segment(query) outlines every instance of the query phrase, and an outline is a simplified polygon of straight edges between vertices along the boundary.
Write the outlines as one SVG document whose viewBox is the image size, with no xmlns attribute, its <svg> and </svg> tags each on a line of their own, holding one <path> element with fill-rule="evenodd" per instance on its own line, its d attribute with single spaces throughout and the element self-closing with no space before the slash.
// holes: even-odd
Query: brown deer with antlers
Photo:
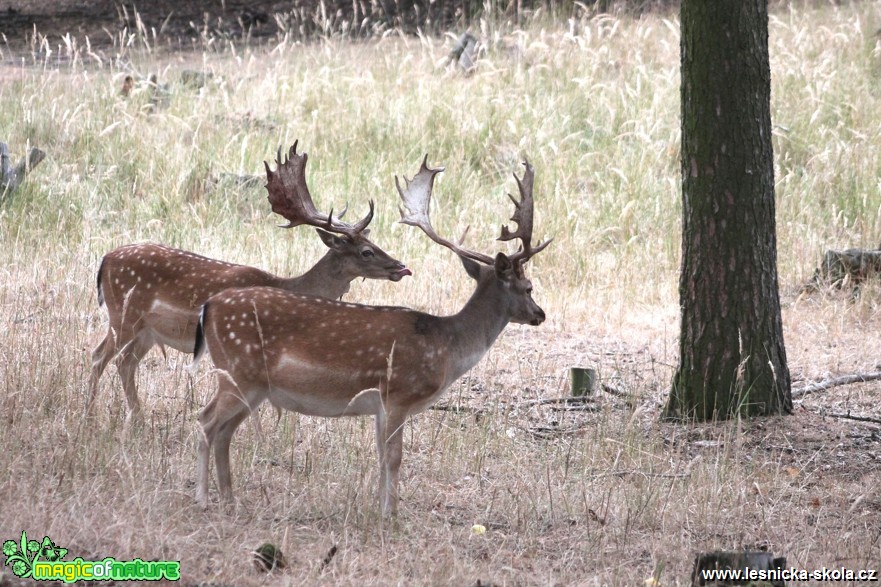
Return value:
<svg viewBox="0 0 881 587">
<path fill-rule="evenodd" d="M 109 317 L 109 328 L 106 336 L 93 352 L 88 411 L 92 410 L 98 391 L 99 380 L 109 361 L 115 357 L 131 416 L 137 416 L 140 409 L 135 380 L 138 363 L 155 344 L 166 345 L 184 352 L 193 352 L 200 306 L 211 296 L 230 287 L 264 286 L 310 295 L 336 299 L 347 293 L 351 281 L 359 277 L 399 281 L 412 272 L 367 238 L 374 210 L 373 201 L 367 215 L 354 225 L 344 223 L 332 214 L 324 215 L 316 211 L 305 178 L 306 153 L 297 154 L 295 141 L 285 162 L 279 149 L 276 172 L 266 164 L 268 198 L 273 211 L 288 220 L 287 228 L 305 224 L 314 226 L 329 251 L 304 275 L 289 278 L 279 277 L 253 267 L 228 263 L 156 244 L 129 245 L 118 248 L 104 256 L 97 276 L 98 302 L 106 305 Z"/>
<path fill-rule="evenodd" d="M 421 228 L 431 239 L 458 254 L 468 274 L 478 283 L 475 291 L 459 314 L 439 317 L 406 308 L 354 305 L 289 293 L 269 288 L 230 289 L 211 297 L 202 308 L 196 346 L 196 362 L 207 348 L 218 370 L 218 390 L 199 416 L 204 434 L 199 446 L 197 501 L 207 506 L 211 449 L 213 445 L 221 498 L 232 500 L 229 453 L 231 438 L 241 422 L 267 398 L 274 406 L 310 415 L 329 417 L 374 415 L 380 470 L 380 503 L 384 515 L 396 513 L 398 477 L 402 456 L 402 428 L 408 416 L 424 410 L 438 400 L 446 388 L 477 363 L 509 322 L 538 325 L 546 319 L 543 311 L 532 299 L 532 285 L 523 272 L 525 263 L 551 241 L 532 247 L 534 170 L 527 161 L 523 178 L 516 178 L 521 196 L 512 218 L 519 226 L 513 233 L 503 226 L 501 240 L 521 239 L 522 248 L 511 256 L 499 252 L 495 258 L 461 248 L 436 234 L 427 215 L 434 179 L 442 169 L 429 169 L 426 158 L 415 178 L 397 186 L 407 211 L 402 208 L 402 222 Z"/>
</svg>

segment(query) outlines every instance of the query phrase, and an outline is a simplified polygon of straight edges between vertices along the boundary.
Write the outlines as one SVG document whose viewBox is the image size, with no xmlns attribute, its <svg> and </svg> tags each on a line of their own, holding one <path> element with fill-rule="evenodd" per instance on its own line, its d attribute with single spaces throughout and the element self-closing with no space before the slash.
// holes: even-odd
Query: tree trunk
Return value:
<svg viewBox="0 0 881 587">
<path fill-rule="evenodd" d="M 791 383 L 785 355 L 777 278 L 773 159 L 771 137 L 767 0 L 744 2 L 740 0 L 683 0 L 681 6 L 682 195 L 683 201 L 682 262 L 680 278 L 681 329 L 680 334 L 680 359 L 665 412 L 667 418 L 693 420 L 726 419 L 735 415 L 768 415 L 792 412 Z"/>
</svg>

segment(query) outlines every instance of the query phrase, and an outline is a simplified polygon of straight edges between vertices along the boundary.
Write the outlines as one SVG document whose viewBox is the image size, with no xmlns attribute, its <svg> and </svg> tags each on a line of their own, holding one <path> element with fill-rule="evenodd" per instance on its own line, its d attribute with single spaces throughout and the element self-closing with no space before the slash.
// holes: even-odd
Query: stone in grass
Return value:
<svg viewBox="0 0 881 587">
<path fill-rule="evenodd" d="M 259 572 L 271 572 L 276 569 L 283 569 L 287 567 L 287 562 L 283 554 L 279 548 L 270 543 L 265 543 L 254 551 L 254 562 L 255 566 Z"/>
</svg>

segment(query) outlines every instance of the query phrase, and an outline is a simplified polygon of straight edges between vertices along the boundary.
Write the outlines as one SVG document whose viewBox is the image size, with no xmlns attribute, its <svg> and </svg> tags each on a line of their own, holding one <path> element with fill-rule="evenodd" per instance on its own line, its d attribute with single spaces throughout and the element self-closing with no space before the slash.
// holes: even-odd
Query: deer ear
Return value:
<svg viewBox="0 0 881 587">
<path fill-rule="evenodd" d="M 503 253 L 499 252 L 495 259 L 494 266 L 497 277 L 502 280 L 507 281 L 511 279 L 514 274 L 514 266 L 510 259 Z"/>
<path fill-rule="evenodd" d="M 479 280 L 480 272 L 480 264 L 473 260 L 463 256 L 460 256 L 460 259 L 465 269 L 469 276 L 475 280 Z"/>
<path fill-rule="evenodd" d="M 331 249 L 338 250 L 345 244 L 345 241 L 341 238 L 329 232 L 316 228 L 316 231 L 326 246 Z"/>
</svg>

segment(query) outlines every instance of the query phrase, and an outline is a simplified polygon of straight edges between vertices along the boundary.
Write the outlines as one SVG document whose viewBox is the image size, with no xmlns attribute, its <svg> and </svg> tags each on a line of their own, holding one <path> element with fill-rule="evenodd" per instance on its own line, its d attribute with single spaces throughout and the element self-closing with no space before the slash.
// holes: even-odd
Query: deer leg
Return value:
<svg viewBox="0 0 881 587">
<path fill-rule="evenodd" d="M 231 477 L 229 462 L 229 446 L 234 432 L 250 411 L 244 402 L 236 386 L 221 374 L 218 383 L 218 391 L 200 414 L 199 420 L 204 432 L 200 441 L 197 471 L 197 502 L 205 508 L 208 504 L 208 487 L 210 475 L 210 453 L 213 445 L 221 495 L 227 501 L 232 500 Z"/>
<path fill-rule="evenodd" d="M 153 346 L 154 342 L 148 331 L 142 330 L 134 335 L 130 341 L 120 352 L 117 362 L 117 369 L 120 375 L 126 397 L 131 418 L 139 418 L 141 408 L 137 393 L 136 376 L 139 363 Z"/>
<path fill-rule="evenodd" d="M 214 447 L 219 489 L 221 498 L 225 502 L 233 502 L 231 470 L 230 465 L 230 448 L 231 440 L 237 428 L 246 418 L 251 411 L 239 402 L 237 412 L 230 417 L 220 428 L 217 434 Z"/>
<path fill-rule="evenodd" d="M 202 428 L 202 435 L 200 439 L 198 451 L 196 501 L 203 508 L 208 506 L 208 489 L 210 473 L 210 450 L 216 434 L 216 417 L 215 413 L 217 404 L 220 397 L 218 392 L 203 409 L 199 416 L 199 421 Z"/>
<path fill-rule="evenodd" d="M 92 354 L 92 369 L 89 384 L 89 396 L 86 408 L 86 413 L 91 413 L 94 407 L 94 403 L 98 393 L 100 379 L 107 366 L 117 352 L 116 338 L 114 329 L 110 327 L 107 334 L 100 344 L 96 347 Z"/>
<path fill-rule="evenodd" d="M 402 459 L 403 427 L 406 417 L 405 413 L 387 413 L 381 412 L 376 417 L 377 447 L 378 451 L 380 471 L 379 488 L 380 503 L 383 517 L 396 516 L 398 503 L 398 487 L 399 471 Z"/>
</svg>

